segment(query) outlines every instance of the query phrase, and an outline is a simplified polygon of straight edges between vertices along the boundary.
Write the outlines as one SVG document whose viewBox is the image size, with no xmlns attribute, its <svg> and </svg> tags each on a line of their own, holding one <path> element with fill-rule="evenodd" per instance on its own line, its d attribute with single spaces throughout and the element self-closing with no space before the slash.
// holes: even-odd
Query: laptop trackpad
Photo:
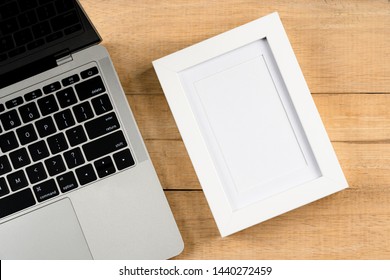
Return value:
<svg viewBox="0 0 390 280">
<path fill-rule="evenodd" d="M 12 220 L 5 223 L 0 226 L 0 259 L 92 259 L 92 257 L 81 229 L 72 205 L 69 199 L 66 198 L 59 201 Z"/>
</svg>

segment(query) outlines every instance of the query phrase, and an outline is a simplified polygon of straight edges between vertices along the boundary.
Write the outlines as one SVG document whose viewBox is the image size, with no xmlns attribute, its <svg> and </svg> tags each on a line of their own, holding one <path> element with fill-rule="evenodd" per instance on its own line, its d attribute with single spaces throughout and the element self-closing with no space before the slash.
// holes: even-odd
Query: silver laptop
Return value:
<svg viewBox="0 0 390 280">
<path fill-rule="evenodd" d="M 167 259 L 179 254 L 183 248 L 183 242 L 164 194 L 106 49 L 97 45 L 101 40 L 78 2 L 73 0 L 1 0 L 0 8 L 0 259 Z"/>
</svg>

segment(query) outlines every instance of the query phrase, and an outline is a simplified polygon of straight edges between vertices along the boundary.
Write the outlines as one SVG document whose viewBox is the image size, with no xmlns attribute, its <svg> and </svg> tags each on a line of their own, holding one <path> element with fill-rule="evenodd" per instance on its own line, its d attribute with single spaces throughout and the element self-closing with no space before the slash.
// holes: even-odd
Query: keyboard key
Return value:
<svg viewBox="0 0 390 280">
<path fill-rule="evenodd" d="M 90 105 L 88 101 L 87 101 L 73 107 L 73 111 L 77 121 L 80 122 L 86 121 L 94 116 L 91 105 Z"/>
<path fill-rule="evenodd" d="M 32 30 L 35 38 L 37 39 L 39 38 L 47 35 L 50 34 L 51 30 L 49 23 L 46 21 L 45 21 L 32 26 Z"/>
<path fill-rule="evenodd" d="M 91 164 L 87 164 L 89 165 L 86 165 L 77 169 L 76 170 L 76 174 L 79 181 L 81 185 L 84 185 L 89 183 L 97 179 L 95 172 Z"/>
<path fill-rule="evenodd" d="M 0 178 L 0 197 L 1 197 L 9 193 L 9 189 L 7 185 L 6 180 L 4 178 Z"/>
<path fill-rule="evenodd" d="M 13 40 L 11 36 L 8 36 L 0 38 L 0 53 L 8 51 L 14 48 L 14 44 Z"/>
<path fill-rule="evenodd" d="M 6 112 L 0 115 L 0 119 L 3 125 L 3 127 L 5 130 L 9 130 L 19 126 L 21 123 L 20 119 L 15 108 L 13 110 Z"/>
<path fill-rule="evenodd" d="M 22 146 L 23 145 L 28 144 L 36 140 L 37 140 L 37 135 L 34 128 L 32 124 L 28 125 L 27 125 L 16 130 L 19 140 Z"/>
<path fill-rule="evenodd" d="M 0 156 L 0 176 L 1 176 L 11 171 L 12 170 L 11 167 L 10 163 L 7 157 L 8 156 L 2 155 L 4 156 Z"/>
<path fill-rule="evenodd" d="M 39 0 L 39 5 L 44 5 L 52 2 L 55 0 Z"/>
<path fill-rule="evenodd" d="M 87 139 L 86 135 L 82 126 L 81 125 L 70 129 L 66 131 L 67 138 L 69 142 L 72 147 L 87 141 Z"/>
<path fill-rule="evenodd" d="M 134 160 L 129 149 L 127 149 L 122 151 L 121 151 L 113 155 L 114 160 L 118 170 L 122 170 L 135 164 Z"/>
<path fill-rule="evenodd" d="M 85 155 L 88 161 L 91 161 L 121 149 L 127 146 L 125 138 L 122 131 L 118 131 L 111 134 L 98 139 L 83 145 L 82 147 Z"/>
<path fill-rule="evenodd" d="M 23 101 L 22 97 L 18 97 L 16 98 L 15 98 L 6 102 L 5 104 L 8 109 L 15 107 L 23 103 Z"/>
<path fill-rule="evenodd" d="M 58 100 L 61 107 L 61 108 L 65 108 L 76 103 L 77 101 L 76 95 L 75 94 L 73 88 L 70 87 L 56 93 L 56 95 Z"/>
<path fill-rule="evenodd" d="M 46 38 L 46 42 L 48 42 L 48 43 L 59 39 L 63 37 L 63 33 L 60 31 L 53 33 L 47 36 Z"/>
<path fill-rule="evenodd" d="M 47 178 L 47 176 L 46 172 L 42 163 L 38 163 L 26 168 L 26 171 L 31 184 L 34 184 Z"/>
<path fill-rule="evenodd" d="M 32 50 L 37 48 L 45 44 L 45 41 L 43 39 L 40 39 L 36 40 L 28 44 L 27 47 L 28 50 Z"/>
<path fill-rule="evenodd" d="M 12 191 L 16 191 L 25 187 L 28 185 L 28 182 L 23 170 L 19 170 L 19 171 L 9 174 L 7 177 L 8 182 L 10 187 Z"/>
<path fill-rule="evenodd" d="M 75 86 L 77 94 L 80 100 L 82 101 L 91 97 L 97 96 L 98 95 L 106 91 L 102 80 L 100 76 L 99 76 L 92 78 L 83 82 L 78 84 Z"/>
<path fill-rule="evenodd" d="M 74 75 L 73 75 L 62 80 L 62 85 L 65 86 L 63 87 L 68 86 L 77 82 L 81 80 L 80 79 L 78 75 L 76 74 Z"/>
<path fill-rule="evenodd" d="M 55 3 L 56 8 L 58 13 L 62 13 L 69 10 L 73 9 L 74 5 L 74 0 L 57 0 Z"/>
<path fill-rule="evenodd" d="M 49 5 L 42 6 L 37 9 L 38 18 L 42 21 L 47 19 L 55 15 L 56 15 L 55 8 L 54 10 L 54 5 L 51 3 L 47 4 Z"/>
<path fill-rule="evenodd" d="M 0 147 L 3 153 L 10 151 L 17 148 L 19 145 L 16 137 L 14 132 L 12 131 L 1 135 L 0 136 Z"/>
<path fill-rule="evenodd" d="M 40 117 L 37 106 L 36 105 L 34 102 L 31 102 L 19 108 L 19 112 L 24 123 L 27 123 L 32 121 Z"/>
<path fill-rule="evenodd" d="M 45 165 L 50 176 L 53 176 L 63 172 L 64 170 L 65 172 L 65 167 L 64 162 L 61 156 L 59 155 L 56 156 L 49 159 L 45 160 Z"/>
<path fill-rule="evenodd" d="M 2 218 L 12 214 L 36 204 L 34 197 L 30 188 L 28 188 L 18 192 L 10 195 L 0 199 L 0 218 Z"/>
<path fill-rule="evenodd" d="M 38 100 L 38 104 L 41 112 L 43 116 L 56 112 L 59 108 L 54 96 L 52 95 L 48 95 L 50 96 L 47 96 Z"/>
<path fill-rule="evenodd" d="M 56 177 L 58 185 L 61 191 L 61 192 L 65 193 L 65 192 L 69 191 L 78 187 L 78 184 L 73 172 L 69 172 Z"/>
<path fill-rule="evenodd" d="M 26 101 L 30 101 L 37 98 L 42 96 L 42 91 L 40 89 L 36 89 L 38 90 L 35 90 L 24 95 L 24 97 Z"/>
<path fill-rule="evenodd" d="M 80 74 L 83 79 L 85 79 L 93 76 L 99 73 L 99 72 L 97 67 L 93 67 L 91 68 L 81 72 Z"/>
<path fill-rule="evenodd" d="M 48 94 L 56 91 L 60 89 L 61 89 L 61 84 L 59 82 L 55 82 L 53 83 L 43 87 L 43 92 L 46 94 Z"/>
<path fill-rule="evenodd" d="M 13 165 L 14 169 L 17 169 L 27 165 L 31 162 L 29 157 L 25 148 L 22 148 L 20 149 L 10 153 L 10 158 Z"/>
<path fill-rule="evenodd" d="M 82 26 L 81 24 L 77 24 L 75 25 L 74 25 L 70 27 L 65 29 L 64 31 L 65 35 L 69 35 L 78 31 L 82 30 Z"/>
<path fill-rule="evenodd" d="M 49 137 L 47 140 L 48 145 L 50 150 L 52 154 L 56 154 L 65 150 L 68 149 L 68 145 L 65 138 L 63 133 L 60 133 Z"/>
<path fill-rule="evenodd" d="M 37 5 L 37 0 L 19 0 L 18 3 L 19 1 L 19 6 L 22 11 L 29 10 L 36 7 Z"/>
<path fill-rule="evenodd" d="M 75 149 L 68 151 L 64 153 L 64 157 L 67 165 L 69 169 L 76 167 L 85 163 L 85 161 L 80 148 L 75 148 Z"/>
<path fill-rule="evenodd" d="M 38 202 L 42 202 L 46 200 L 56 196 L 59 195 L 59 192 L 55 182 L 54 179 L 50 179 L 50 180 L 40 183 L 34 186 L 33 189 Z"/>
<path fill-rule="evenodd" d="M 24 29 L 13 34 L 14 38 L 14 39 L 17 46 L 21 46 L 26 44 L 30 42 L 34 39 L 32 34 L 30 30 L 30 29 L 26 28 L 28 29 Z"/>
<path fill-rule="evenodd" d="M 3 36 L 13 33 L 19 29 L 18 24 L 16 20 L 16 18 L 10 18 L 10 19 L 3 21 L 0 24 L 0 32 L 1 32 Z"/>
<path fill-rule="evenodd" d="M 5 110 L 5 108 L 3 104 L 0 104 L 0 112 L 6 111 Z"/>
<path fill-rule="evenodd" d="M 49 152 L 46 144 L 44 140 L 42 140 L 40 141 L 35 143 L 29 146 L 28 145 L 28 149 L 32 158 L 33 161 L 35 162 L 45 158 L 49 156 Z"/>
<path fill-rule="evenodd" d="M 61 130 L 68 128 L 74 125 L 75 123 L 73 116 L 70 110 L 71 109 L 67 109 L 54 115 L 55 120 L 58 128 Z"/>
<path fill-rule="evenodd" d="M 24 13 L 18 16 L 18 20 L 21 28 L 29 27 L 37 22 L 37 18 L 35 13 L 34 11 L 31 11 Z"/>
<path fill-rule="evenodd" d="M 99 177 L 102 178 L 114 173 L 116 171 L 113 163 L 110 157 L 108 156 L 94 162 L 95 170 L 96 168 Z"/>
<path fill-rule="evenodd" d="M 85 128 L 90 139 L 93 139 L 119 129 L 120 126 L 116 116 L 114 112 L 108 114 L 90 121 L 85 124 Z"/>
<path fill-rule="evenodd" d="M 52 134 L 56 132 L 57 130 L 51 117 L 47 117 L 45 118 L 40 120 L 35 123 L 37 129 L 40 137 L 42 138 Z"/>
<path fill-rule="evenodd" d="M 100 115 L 107 112 L 112 110 L 113 108 L 111 103 L 107 94 L 105 94 L 92 99 L 92 104 L 96 114 L 99 115 Z"/>
<path fill-rule="evenodd" d="M 68 12 L 67 12 L 51 19 L 51 23 L 54 31 L 57 31 L 73 25 L 79 22 L 79 20 L 77 14 L 75 10 L 73 10 Z"/>
<path fill-rule="evenodd" d="M 2 6 L 0 10 L 0 18 L 3 19 L 15 16 L 19 11 L 18 7 L 16 2 L 11 2 L 7 4 Z"/>
</svg>

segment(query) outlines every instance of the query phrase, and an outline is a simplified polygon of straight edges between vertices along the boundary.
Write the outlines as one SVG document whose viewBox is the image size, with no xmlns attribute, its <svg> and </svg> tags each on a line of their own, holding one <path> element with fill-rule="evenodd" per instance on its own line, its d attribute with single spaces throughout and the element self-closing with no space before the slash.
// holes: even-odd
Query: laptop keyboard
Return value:
<svg viewBox="0 0 390 280">
<path fill-rule="evenodd" d="M 94 66 L 45 85 L 23 95 L 12 99 L 0 104 L 0 147 L 1 151 L 0 160 L 0 218 L 4 217 L 24 209 L 113 174 L 134 165 L 135 163 L 109 95 L 97 67 Z"/>
<path fill-rule="evenodd" d="M 44 45 L 44 44 L 54 42 L 64 37 L 79 31 L 82 29 L 73 0 L 23 0 L 13 1 L 7 0 L 4 4 L 0 4 L 0 62 L 16 56 L 28 51 L 33 50 Z"/>
</svg>

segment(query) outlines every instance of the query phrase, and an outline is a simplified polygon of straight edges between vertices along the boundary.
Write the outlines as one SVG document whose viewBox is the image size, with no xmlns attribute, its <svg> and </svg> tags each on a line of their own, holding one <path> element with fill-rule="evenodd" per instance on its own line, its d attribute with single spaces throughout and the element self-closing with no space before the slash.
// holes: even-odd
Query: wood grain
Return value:
<svg viewBox="0 0 390 280">
<path fill-rule="evenodd" d="M 390 142 L 390 95 L 386 94 L 315 94 L 313 97 L 319 112 L 329 136 L 332 141 L 360 141 L 383 142 Z M 164 95 L 128 95 L 128 100 L 139 126 L 144 139 L 148 140 L 153 139 L 169 139 L 174 140 L 181 139 L 180 135 Z"/>
<path fill-rule="evenodd" d="M 135 94 L 162 93 L 151 63 L 154 60 L 272 12 L 278 11 L 312 93 L 390 92 L 390 65 L 384 59 L 389 57 L 390 33 L 390 3 L 386 0 L 330 0 L 324 1 L 302 0 L 298 1 L 284 0 L 273 1 L 237 0 L 212 1 L 208 0 L 185 1 L 181 0 L 159 1 L 149 0 L 80 0 L 105 41 L 102 43 L 108 48 L 127 94 Z"/>
<path fill-rule="evenodd" d="M 384 192 L 390 192 L 389 188 L 390 184 L 390 143 L 384 144 L 371 143 L 335 142 L 333 146 L 335 150 L 342 168 L 351 188 L 356 189 L 371 189 L 380 190 Z M 163 140 L 149 140 L 145 142 L 151 158 L 159 176 L 162 186 L 166 189 L 200 189 L 200 185 L 182 140 L 175 141 Z M 386 206 L 390 209 L 390 205 Z"/>
<path fill-rule="evenodd" d="M 170 204 L 178 224 L 179 228 L 184 235 L 185 251 L 177 258 L 184 259 L 323 259 L 390 259 L 390 210 L 388 206 L 390 202 L 390 193 L 386 192 L 368 189 L 357 192 L 351 188 L 344 191 L 325 198 L 272 219 L 225 238 L 221 238 L 216 227 L 204 196 L 202 192 L 166 192 Z"/>
<path fill-rule="evenodd" d="M 284 0 L 259 1 L 255 0 L 195 0 L 191 1 L 179 0 L 163 1 L 143 0 L 80 0 L 102 36 L 118 72 L 129 102 L 179 226 L 185 243 L 185 250 L 177 259 L 390 259 L 390 253 L 390 99 L 390 2 L 386 0 L 302 0 L 298 1 Z M 225 238 L 220 237 L 195 173 L 151 63 L 156 59 L 260 17 L 274 11 L 278 11 L 342 167 L 349 183 L 350 188 Z"/>
</svg>

